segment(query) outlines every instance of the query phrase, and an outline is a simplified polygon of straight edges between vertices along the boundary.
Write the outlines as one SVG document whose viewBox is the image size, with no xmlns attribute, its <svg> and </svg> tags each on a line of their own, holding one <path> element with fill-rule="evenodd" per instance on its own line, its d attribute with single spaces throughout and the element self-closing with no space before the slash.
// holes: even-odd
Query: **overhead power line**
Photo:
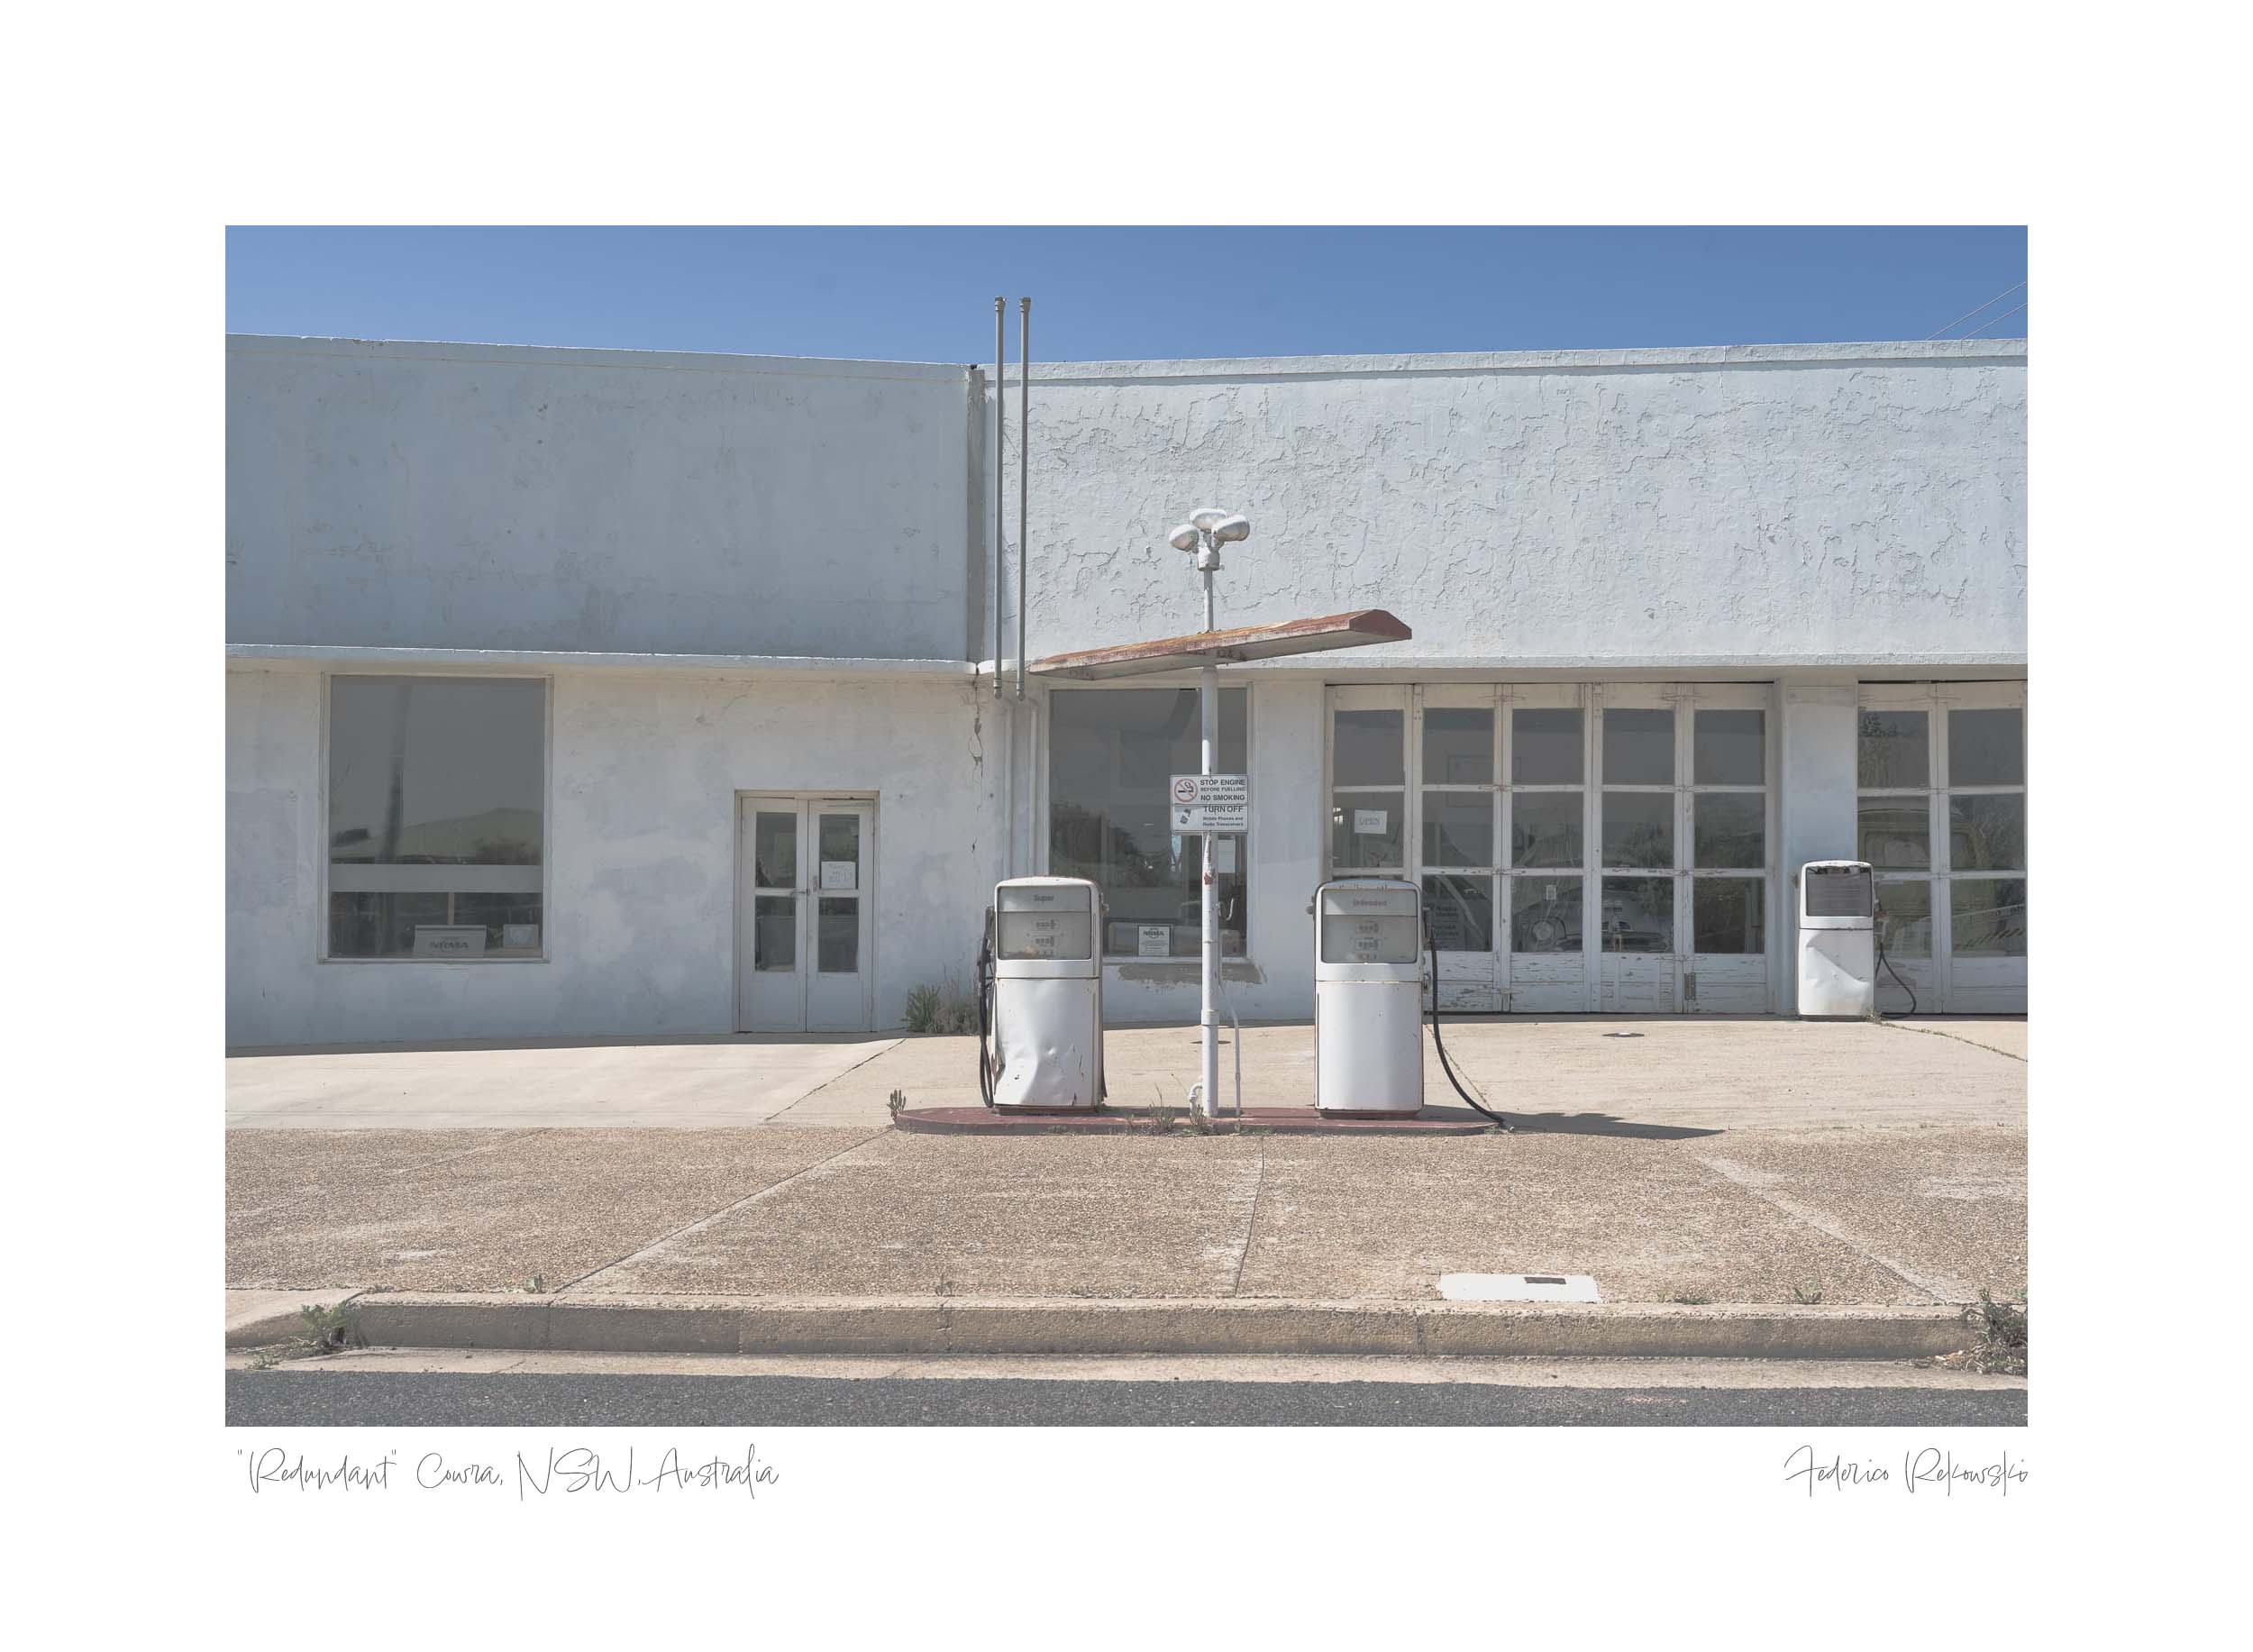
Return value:
<svg viewBox="0 0 2253 1652">
<path fill-rule="evenodd" d="M 2027 304 L 2022 302 L 2020 306 L 1961 336 L 1966 339 L 1976 337 L 1988 328 L 1995 325 L 2027 309 Z"/>
<path fill-rule="evenodd" d="M 2026 288 L 2029 284 L 2025 279 L 1997 295 L 1942 327 L 1929 336 L 1927 342 L 1937 339 L 1977 314 L 1988 308 L 1993 304 Z"/>
</svg>

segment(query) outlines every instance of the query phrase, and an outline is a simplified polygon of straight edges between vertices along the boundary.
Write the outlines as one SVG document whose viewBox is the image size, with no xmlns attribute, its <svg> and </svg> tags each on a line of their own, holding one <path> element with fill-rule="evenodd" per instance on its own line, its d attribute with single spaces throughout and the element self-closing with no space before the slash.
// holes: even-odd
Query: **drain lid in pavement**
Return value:
<svg viewBox="0 0 2253 1652">
<path fill-rule="evenodd" d="M 1440 1276 L 1439 1289 L 1442 1298 L 1451 1301 L 1600 1302 L 1601 1299 L 1592 1277 L 1581 1275 L 1475 1273 L 1450 1273 Z"/>
</svg>

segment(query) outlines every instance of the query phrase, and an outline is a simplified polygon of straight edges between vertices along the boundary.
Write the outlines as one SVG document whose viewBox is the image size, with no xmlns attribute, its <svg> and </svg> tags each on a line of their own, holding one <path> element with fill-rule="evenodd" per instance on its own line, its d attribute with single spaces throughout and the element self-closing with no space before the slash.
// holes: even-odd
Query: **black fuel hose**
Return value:
<svg viewBox="0 0 2253 1652">
<path fill-rule="evenodd" d="M 1509 1119 L 1490 1109 L 1472 1095 L 1457 1075 L 1446 1051 L 1440 1029 L 1439 985 L 1436 945 L 1427 922 L 1424 926 L 1431 971 L 1431 998 L 1428 1013 L 1436 1047 L 1445 1073 L 1459 1096 L 1475 1110 L 1508 1132 L 1515 1129 Z"/>
<path fill-rule="evenodd" d="M 995 1105 L 994 1076 L 990 1056 L 989 1041 L 993 1029 L 994 963 L 990 917 L 988 930 L 982 935 L 976 965 L 978 1026 L 978 1071 L 982 1104 L 990 1110 Z"/>
<path fill-rule="evenodd" d="M 1880 966 L 1895 980 L 1909 999 L 1909 1008 L 1903 1012 L 1880 1012 L 1882 1018 L 1903 1018 L 1917 1014 L 1917 999 L 1913 990 L 1891 963 L 1881 940 L 1876 945 L 1876 955 Z"/>
</svg>

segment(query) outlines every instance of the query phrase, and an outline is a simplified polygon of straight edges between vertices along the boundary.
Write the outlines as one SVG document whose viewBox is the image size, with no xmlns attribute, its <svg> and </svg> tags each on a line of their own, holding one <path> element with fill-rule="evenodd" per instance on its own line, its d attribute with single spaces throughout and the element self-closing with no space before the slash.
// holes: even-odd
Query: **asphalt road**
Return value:
<svg viewBox="0 0 2253 1652">
<path fill-rule="evenodd" d="M 2024 1426 L 2028 1418 L 2025 1389 L 1812 1388 L 1732 1390 L 1674 1388 L 1554 1389 L 1480 1383 L 1136 1382 L 1068 1379 L 851 1378 L 754 1375 L 266 1372 L 226 1372 L 226 1423 L 260 1427 L 631 1426 L 1587 1426 L 1919 1427 Z"/>
</svg>

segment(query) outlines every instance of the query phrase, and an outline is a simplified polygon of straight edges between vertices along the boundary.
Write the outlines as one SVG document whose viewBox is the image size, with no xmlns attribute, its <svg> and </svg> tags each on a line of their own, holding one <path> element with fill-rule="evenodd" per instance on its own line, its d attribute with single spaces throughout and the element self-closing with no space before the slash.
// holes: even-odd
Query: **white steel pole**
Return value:
<svg viewBox="0 0 2253 1652">
<path fill-rule="evenodd" d="M 1201 940 L 1201 1062 L 1200 1109 L 1207 1118 L 1218 1118 L 1218 1093 L 1217 1003 L 1219 964 L 1219 936 L 1216 895 L 1217 835 L 1209 827 L 1202 835 Z M 1200 672 L 1201 773 L 1208 778 L 1216 772 L 1218 729 L 1218 666 L 1209 662 Z M 1207 633 L 1214 630 L 1213 573 L 1209 568 L 1203 574 Z M 1208 534 L 1205 544 L 1214 544 Z"/>
</svg>

